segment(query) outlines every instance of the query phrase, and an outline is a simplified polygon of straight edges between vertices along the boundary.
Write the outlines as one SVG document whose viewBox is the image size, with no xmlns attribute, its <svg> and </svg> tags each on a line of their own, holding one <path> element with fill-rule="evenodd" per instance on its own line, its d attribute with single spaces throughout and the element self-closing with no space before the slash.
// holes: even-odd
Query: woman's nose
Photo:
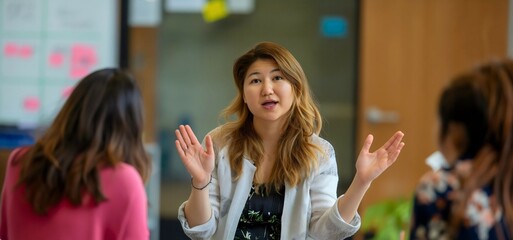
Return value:
<svg viewBox="0 0 513 240">
<path fill-rule="evenodd" d="M 262 95 L 264 96 L 268 96 L 273 94 L 273 90 L 272 81 L 268 81 L 266 80 L 262 86 L 263 87 L 262 90 Z"/>
</svg>

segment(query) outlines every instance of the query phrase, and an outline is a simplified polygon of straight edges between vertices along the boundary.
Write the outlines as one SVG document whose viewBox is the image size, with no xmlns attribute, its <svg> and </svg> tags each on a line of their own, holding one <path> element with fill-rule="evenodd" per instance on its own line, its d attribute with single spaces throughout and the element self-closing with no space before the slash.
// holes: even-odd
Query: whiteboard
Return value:
<svg viewBox="0 0 513 240">
<path fill-rule="evenodd" d="M 105 67 L 118 67 L 119 45 L 118 29 L 119 17 L 119 0 L 0 0 L 0 125 L 11 125 L 21 127 L 35 127 L 50 123 L 72 90 L 77 81 L 94 70 Z"/>
</svg>

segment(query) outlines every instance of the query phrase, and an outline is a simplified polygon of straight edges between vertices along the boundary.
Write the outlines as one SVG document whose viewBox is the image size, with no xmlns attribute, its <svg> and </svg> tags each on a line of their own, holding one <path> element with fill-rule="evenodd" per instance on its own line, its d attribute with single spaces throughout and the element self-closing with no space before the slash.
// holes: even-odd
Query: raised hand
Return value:
<svg viewBox="0 0 513 240">
<path fill-rule="evenodd" d="M 212 140 L 210 136 L 205 137 L 206 151 L 196 137 L 190 126 L 186 125 L 187 126 L 180 125 L 178 129 L 175 132 L 177 139 L 175 143 L 178 153 L 185 167 L 193 179 L 193 185 L 197 187 L 206 186 L 210 180 L 211 174 L 213 170 L 214 166 L 215 157 Z"/>
<path fill-rule="evenodd" d="M 358 157 L 356 165 L 357 172 L 355 176 L 361 180 L 361 181 L 369 183 L 376 178 L 395 162 L 400 152 L 404 145 L 402 139 L 404 135 L 402 132 L 398 131 L 381 147 L 374 152 L 369 152 L 371 146 L 373 141 L 373 135 L 369 134 L 366 139 Z"/>
</svg>

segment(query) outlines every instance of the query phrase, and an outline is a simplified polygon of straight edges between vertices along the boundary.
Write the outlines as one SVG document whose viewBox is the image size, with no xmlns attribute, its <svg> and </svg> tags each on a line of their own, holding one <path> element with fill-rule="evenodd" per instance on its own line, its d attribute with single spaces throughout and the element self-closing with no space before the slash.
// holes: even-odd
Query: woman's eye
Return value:
<svg viewBox="0 0 513 240">
<path fill-rule="evenodd" d="M 258 83 L 261 81 L 258 79 L 252 79 L 254 80 L 250 80 L 250 84 L 253 84 Z"/>
<path fill-rule="evenodd" d="M 275 75 L 274 80 L 282 80 L 285 79 L 281 76 L 276 76 Z"/>
</svg>

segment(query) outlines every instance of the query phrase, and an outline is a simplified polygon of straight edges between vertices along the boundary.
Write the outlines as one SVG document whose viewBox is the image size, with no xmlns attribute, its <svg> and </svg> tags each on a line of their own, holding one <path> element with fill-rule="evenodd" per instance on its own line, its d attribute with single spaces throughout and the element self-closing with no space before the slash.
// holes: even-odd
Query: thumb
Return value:
<svg viewBox="0 0 513 240">
<path fill-rule="evenodd" d="M 369 134 L 366 139 L 365 138 L 364 144 L 361 151 L 364 152 L 369 152 L 373 141 L 373 135 L 371 134 Z"/>
</svg>

